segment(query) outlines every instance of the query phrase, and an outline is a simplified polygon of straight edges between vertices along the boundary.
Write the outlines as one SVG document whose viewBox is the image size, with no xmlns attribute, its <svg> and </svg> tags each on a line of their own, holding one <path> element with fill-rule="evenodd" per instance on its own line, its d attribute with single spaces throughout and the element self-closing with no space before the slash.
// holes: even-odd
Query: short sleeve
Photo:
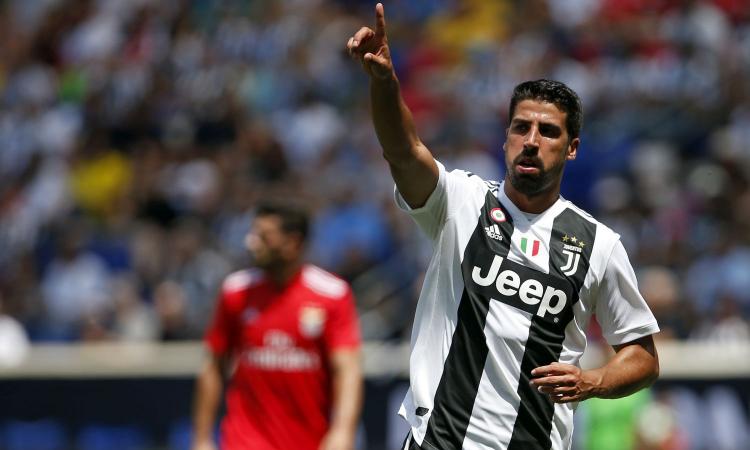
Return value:
<svg viewBox="0 0 750 450">
<path fill-rule="evenodd" d="M 337 300 L 332 300 L 329 312 L 330 315 L 326 323 L 324 339 L 327 347 L 329 351 L 338 349 L 349 348 L 357 348 L 360 344 L 360 333 L 358 319 L 353 294 L 349 288 L 345 296 Z"/>
<path fill-rule="evenodd" d="M 468 197 L 474 186 L 470 178 L 474 178 L 477 183 L 485 183 L 479 177 L 461 170 L 447 171 L 442 163 L 436 160 L 439 173 L 438 183 L 424 205 L 418 208 L 411 208 L 402 197 L 397 188 L 394 189 L 395 200 L 398 207 L 412 216 L 413 219 L 424 233 L 433 241 L 437 239 L 444 224 L 459 208 Z"/>
<path fill-rule="evenodd" d="M 206 331 L 204 338 L 205 343 L 211 352 L 217 355 L 222 355 L 228 353 L 233 345 L 233 331 L 235 328 L 233 319 L 229 309 L 226 295 L 223 291 L 218 297 L 213 317 Z"/>
<path fill-rule="evenodd" d="M 622 243 L 617 240 L 607 262 L 597 295 L 595 311 L 597 319 L 602 329 L 602 333 L 609 344 L 615 345 L 623 344 L 658 332 L 659 328 L 655 318 L 639 291 L 635 274 Z"/>
</svg>

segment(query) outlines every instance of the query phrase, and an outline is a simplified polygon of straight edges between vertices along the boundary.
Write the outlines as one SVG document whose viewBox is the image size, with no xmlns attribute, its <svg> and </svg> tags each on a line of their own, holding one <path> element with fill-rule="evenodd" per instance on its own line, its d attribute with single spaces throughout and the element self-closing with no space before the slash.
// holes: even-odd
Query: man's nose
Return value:
<svg viewBox="0 0 750 450">
<path fill-rule="evenodd" d="M 529 130 L 525 137 L 524 144 L 524 148 L 539 148 L 539 139 L 540 137 L 538 129 L 536 126 L 532 126 Z"/>
</svg>

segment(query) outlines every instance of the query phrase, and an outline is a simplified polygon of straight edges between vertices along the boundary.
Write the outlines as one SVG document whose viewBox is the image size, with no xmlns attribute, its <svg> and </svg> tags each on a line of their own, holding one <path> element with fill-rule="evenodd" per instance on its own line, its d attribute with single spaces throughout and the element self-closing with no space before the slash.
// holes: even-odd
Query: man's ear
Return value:
<svg viewBox="0 0 750 450">
<path fill-rule="evenodd" d="M 572 160 L 576 159 L 577 155 L 577 151 L 580 143 L 580 139 L 578 138 L 574 138 L 569 144 L 568 146 L 566 158 L 568 160 Z"/>
</svg>

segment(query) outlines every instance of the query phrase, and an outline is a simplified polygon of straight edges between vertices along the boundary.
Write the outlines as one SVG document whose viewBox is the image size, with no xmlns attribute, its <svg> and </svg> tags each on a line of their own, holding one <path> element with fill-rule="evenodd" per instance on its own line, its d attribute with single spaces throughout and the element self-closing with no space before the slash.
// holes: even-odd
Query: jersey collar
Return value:
<svg viewBox="0 0 750 450">
<path fill-rule="evenodd" d="M 304 270 L 307 264 L 302 264 L 298 269 L 284 284 L 280 285 L 275 283 L 272 277 L 268 273 L 264 271 L 264 277 L 267 285 L 272 289 L 276 291 L 283 291 L 287 289 L 292 286 L 299 284 Z"/>
<path fill-rule="evenodd" d="M 515 223 L 530 226 L 546 219 L 547 218 L 553 218 L 560 214 L 565 207 L 565 199 L 560 195 L 557 200 L 550 207 L 530 220 L 512 201 L 507 195 L 504 190 L 505 181 L 502 181 L 499 186 L 497 198 L 508 211 L 511 215 Z"/>
</svg>

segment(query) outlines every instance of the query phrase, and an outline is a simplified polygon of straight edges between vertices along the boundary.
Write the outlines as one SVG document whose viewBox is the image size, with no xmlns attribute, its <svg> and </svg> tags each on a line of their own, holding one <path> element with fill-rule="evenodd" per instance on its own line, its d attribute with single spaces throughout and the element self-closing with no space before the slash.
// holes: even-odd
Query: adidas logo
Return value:
<svg viewBox="0 0 750 450">
<path fill-rule="evenodd" d="M 498 225 L 497 224 L 493 224 L 484 228 L 486 235 L 491 238 L 500 241 L 504 240 L 500 229 Z"/>
</svg>

